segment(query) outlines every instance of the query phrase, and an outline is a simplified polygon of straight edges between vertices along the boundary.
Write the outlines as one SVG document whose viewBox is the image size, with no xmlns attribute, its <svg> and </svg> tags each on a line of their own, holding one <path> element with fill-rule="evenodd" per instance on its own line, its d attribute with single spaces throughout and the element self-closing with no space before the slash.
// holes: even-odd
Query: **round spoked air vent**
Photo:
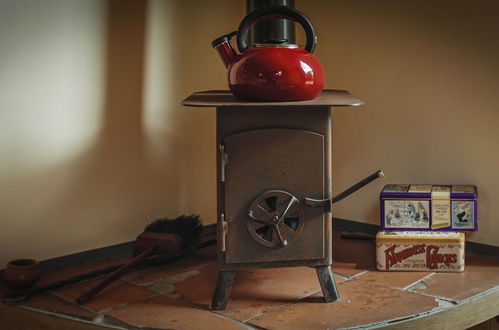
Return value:
<svg viewBox="0 0 499 330">
<path fill-rule="evenodd" d="M 264 193 L 255 199 L 250 206 L 248 210 L 248 216 L 247 227 L 252 237 L 259 243 L 267 247 L 276 248 L 285 247 L 293 242 L 300 234 L 304 225 L 304 212 L 301 203 L 296 197 L 285 191 L 277 190 L 272 190 Z"/>
</svg>

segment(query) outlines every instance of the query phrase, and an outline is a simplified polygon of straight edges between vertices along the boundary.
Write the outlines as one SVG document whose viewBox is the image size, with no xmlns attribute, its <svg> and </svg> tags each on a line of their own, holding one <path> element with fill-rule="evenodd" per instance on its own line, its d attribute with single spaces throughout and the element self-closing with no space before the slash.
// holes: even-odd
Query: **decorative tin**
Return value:
<svg viewBox="0 0 499 330">
<path fill-rule="evenodd" d="M 447 272 L 460 272 L 464 271 L 465 261 L 465 235 L 461 232 L 439 232 L 419 231 L 393 232 L 380 231 L 376 237 L 376 249 L 377 269 L 385 271 L 424 271 Z"/>
<path fill-rule="evenodd" d="M 401 230 L 455 231 L 477 231 L 477 188 L 473 185 L 453 185 L 391 184 L 385 186 L 380 195 L 381 230 Z"/>
</svg>

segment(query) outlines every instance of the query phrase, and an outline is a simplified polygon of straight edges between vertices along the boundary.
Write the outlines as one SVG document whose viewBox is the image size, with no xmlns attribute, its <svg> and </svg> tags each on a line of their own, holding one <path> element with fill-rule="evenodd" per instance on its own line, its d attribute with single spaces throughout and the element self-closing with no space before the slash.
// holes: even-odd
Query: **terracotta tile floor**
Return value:
<svg viewBox="0 0 499 330">
<path fill-rule="evenodd" d="M 338 288 L 342 297 L 338 302 L 326 304 L 318 302 L 322 294 L 317 294 L 300 302 L 261 316 L 251 320 L 251 324 L 270 329 L 316 329 L 346 327 L 388 320 L 428 311 L 439 306 L 433 298 L 405 291 L 390 288 L 365 281 L 353 280 L 339 283 Z"/>
<path fill-rule="evenodd" d="M 343 239 L 335 232 L 333 251 L 334 262 L 332 266 L 340 294 L 340 301 L 327 304 L 321 302 L 322 295 L 315 270 L 306 267 L 243 270 L 237 271 L 228 306 L 226 311 L 213 311 L 209 308 L 218 270 L 215 248 L 201 249 L 191 256 L 167 264 L 127 273 L 82 307 L 74 302 L 76 298 L 97 283 L 101 278 L 92 279 L 33 297 L 24 304 L 30 309 L 94 323 L 100 326 L 106 325 L 127 329 L 236 329 L 240 328 L 289 329 L 316 329 L 358 326 L 406 317 L 438 308 L 441 300 L 459 302 L 488 290 L 499 287 L 499 262 L 477 257 L 467 257 L 466 271 L 462 273 L 396 272 L 379 272 L 374 269 L 374 242 L 366 240 Z M 43 274 L 40 283 L 47 283 L 114 264 L 123 263 L 127 258 L 108 260 Z M 0 286 L 0 294 L 6 291 Z"/>
<path fill-rule="evenodd" d="M 498 262 L 478 257 L 471 256 L 466 259 L 465 271 L 461 273 L 436 273 L 430 276 L 424 282 L 424 287 L 420 288 L 415 288 L 414 291 L 423 293 L 438 297 L 441 297 L 449 300 L 458 302 L 476 295 L 499 285 L 499 273 Z"/>
</svg>

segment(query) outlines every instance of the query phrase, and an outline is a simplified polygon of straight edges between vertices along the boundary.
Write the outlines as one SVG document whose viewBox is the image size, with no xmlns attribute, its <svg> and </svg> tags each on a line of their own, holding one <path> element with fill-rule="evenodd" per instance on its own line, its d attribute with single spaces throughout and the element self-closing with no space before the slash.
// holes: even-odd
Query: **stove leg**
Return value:
<svg viewBox="0 0 499 330">
<path fill-rule="evenodd" d="M 213 296 L 211 308 L 214 310 L 225 310 L 227 306 L 228 298 L 229 300 L 230 293 L 233 283 L 235 271 L 220 271 L 219 273 L 215 291 Z"/>
<path fill-rule="evenodd" d="M 321 287 L 323 294 L 325 302 L 331 302 L 335 301 L 339 299 L 339 295 L 331 269 L 330 265 L 326 266 L 322 266 L 316 267 L 316 270 Z"/>
</svg>

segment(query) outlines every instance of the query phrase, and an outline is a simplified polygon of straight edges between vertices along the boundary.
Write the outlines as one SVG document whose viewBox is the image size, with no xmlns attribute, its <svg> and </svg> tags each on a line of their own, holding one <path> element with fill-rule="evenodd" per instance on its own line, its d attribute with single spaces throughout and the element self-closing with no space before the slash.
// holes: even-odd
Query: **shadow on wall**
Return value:
<svg viewBox="0 0 499 330">
<path fill-rule="evenodd" d="M 241 20 L 245 15 L 245 1 L 219 0 L 202 1 L 192 0 L 171 1 L 171 10 L 174 14 L 175 22 L 172 33 L 174 37 L 172 44 L 175 50 L 173 61 L 176 70 L 173 74 L 175 80 L 176 94 L 180 101 L 196 91 L 209 90 L 227 90 L 226 70 L 215 51 L 211 47 L 211 40 L 237 29 Z M 182 159 L 179 168 L 179 205 L 181 213 L 194 211 L 202 215 L 204 223 L 213 223 L 216 218 L 216 187 L 215 166 L 216 162 L 215 133 L 215 108 L 198 108 L 185 107 L 178 110 L 180 130 L 178 145 Z"/>
<path fill-rule="evenodd" d="M 22 88 L 8 90 L 16 101 L 31 93 L 36 95 L 27 106 L 16 110 L 10 119 L 17 122 L 23 130 L 9 129 L 8 156 L 14 156 L 0 180 L 1 192 L 0 205 L 1 217 L 7 220 L 0 231 L 2 246 L 0 266 L 10 259 L 23 256 L 45 259 L 132 240 L 153 219 L 163 216 L 176 216 L 183 213 L 199 213 L 206 224 L 216 220 L 215 172 L 215 109 L 204 110 L 181 107 L 180 101 L 194 91 L 226 88 L 226 72 L 216 53 L 211 48 L 211 40 L 237 27 L 244 14 L 244 1 L 213 0 L 209 1 L 116 0 L 60 3 L 50 0 L 42 6 L 34 2 L 21 3 L 12 2 L 5 6 L 19 26 L 10 42 L 18 46 L 11 55 L 22 59 L 13 61 L 14 75 L 19 74 L 25 82 L 37 81 Z M 65 148 L 58 154 L 49 154 L 56 140 Z M 24 57 L 33 62 L 33 71 L 23 68 Z M 22 144 L 23 140 L 39 140 L 42 134 L 47 139 L 31 145 Z M 34 93 L 39 81 L 51 85 Z M 79 145 L 67 138 L 67 130 L 76 129 L 72 136 Z M 52 74 L 48 79 L 39 79 L 40 72 Z M 56 128 L 30 131 L 30 126 Z M 46 55 L 40 62 L 38 54 Z M 37 38 L 40 42 L 27 42 Z M 39 146 L 37 154 L 31 152 Z M 51 110 L 55 102 L 57 109 Z"/>
<path fill-rule="evenodd" d="M 142 231 L 144 224 L 158 217 L 177 215 L 177 168 L 174 135 L 163 136 L 163 150 L 152 155 L 144 128 L 144 78 L 147 1 L 127 0 L 108 0 L 104 110 L 102 131 L 93 148 L 74 162 L 80 177 L 71 181 L 71 193 L 67 194 L 65 200 L 59 200 L 55 211 L 69 213 L 75 210 L 79 218 L 74 220 L 73 226 L 78 227 L 88 221 L 92 221 L 92 226 L 86 234 L 94 237 L 100 228 L 102 245 L 109 245 L 110 240 L 119 243 L 131 238 Z"/>
<path fill-rule="evenodd" d="M 144 224 L 157 217 L 166 215 L 173 216 L 178 212 L 175 198 L 177 186 L 176 177 L 175 142 L 173 136 L 164 136 L 163 152 L 153 154 L 148 141 L 144 120 L 144 91 L 147 0 L 108 0 L 105 81 L 105 93 L 102 131 L 93 148 L 74 163 L 83 169 L 80 177 L 72 182 L 71 189 L 77 192 L 68 201 L 60 201 L 60 205 L 70 210 L 76 207 L 83 223 L 93 215 L 81 211 L 87 204 L 94 208 L 92 212 L 102 223 L 103 244 L 107 245 L 111 237 L 120 242 L 132 236 L 113 232 L 118 231 L 125 233 L 140 233 Z M 89 199 L 83 203 L 77 196 L 84 196 Z M 95 232 L 98 227 L 94 225 L 91 231 Z"/>
<path fill-rule="evenodd" d="M 107 27 L 105 52 L 103 113 L 101 131 L 87 150 L 74 158 L 43 170 L 36 168 L 32 171 L 11 176 L 1 185 L 8 188 L 10 203 L 2 212 L 11 225 L 3 231 L 0 267 L 10 259 L 27 256 L 44 259 L 132 240 L 136 234 L 141 232 L 145 224 L 158 217 L 177 215 L 177 161 L 175 157 L 175 137 L 169 132 L 159 132 L 156 137 L 164 141 L 162 148 L 152 149 L 144 128 L 144 97 L 143 93 L 146 40 L 146 23 L 147 1 L 135 0 L 107 0 Z M 52 94 L 45 97 L 57 97 Z"/>
</svg>

